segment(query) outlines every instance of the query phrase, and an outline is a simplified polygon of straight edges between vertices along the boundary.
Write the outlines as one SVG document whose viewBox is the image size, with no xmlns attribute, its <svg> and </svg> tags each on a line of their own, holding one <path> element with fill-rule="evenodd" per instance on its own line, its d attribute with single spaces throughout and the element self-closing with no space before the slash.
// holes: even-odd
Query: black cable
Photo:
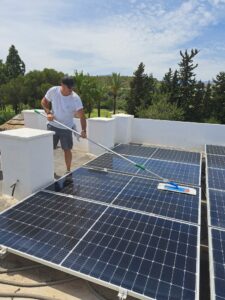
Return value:
<svg viewBox="0 0 225 300">
<path fill-rule="evenodd" d="M 32 265 L 23 267 L 12 268 L 8 269 L 0 268 L 0 274 L 11 273 L 21 271 L 33 269 L 37 268 L 44 267 L 43 265 Z"/>
<path fill-rule="evenodd" d="M 24 298 L 40 300 L 57 300 L 57 298 L 49 297 L 35 294 L 23 293 L 14 293 L 6 292 L 4 293 L 0 292 L 0 298 L 4 298 L 8 297 L 13 298 Z"/>
<path fill-rule="evenodd" d="M 14 281 L 6 280 L 4 280 L 0 279 L 0 284 L 10 285 L 14 286 L 23 287 L 31 288 L 32 287 L 38 287 L 54 285 L 64 283 L 71 281 L 77 280 L 78 279 L 74 277 L 70 277 L 68 278 L 58 280 L 50 281 L 49 281 L 38 283 L 18 283 Z"/>
</svg>

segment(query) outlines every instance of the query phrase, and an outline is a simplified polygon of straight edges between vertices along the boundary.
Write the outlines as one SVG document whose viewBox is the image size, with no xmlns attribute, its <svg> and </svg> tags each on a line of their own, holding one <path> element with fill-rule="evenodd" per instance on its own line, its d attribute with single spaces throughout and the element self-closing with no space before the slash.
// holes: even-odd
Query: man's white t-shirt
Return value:
<svg viewBox="0 0 225 300">
<path fill-rule="evenodd" d="M 73 127 L 74 123 L 73 121 L 74 115 L 77 111 L 83 108 L 83 105 L 81 100 L 79 96 L 74 92 L 67 96 L 63 96 L 61 92 L 61 88 L 60 86 L 56 86 L 49 89 L 46 94 L 45 97 L 52 105 L 52 112 L 54 116 L 55 119 L 60 122 L 71 128 Z M 63 129 L 65 129 L 66 128 L 54 122 L 49 122 L 52 126 Z"/>
</svg>

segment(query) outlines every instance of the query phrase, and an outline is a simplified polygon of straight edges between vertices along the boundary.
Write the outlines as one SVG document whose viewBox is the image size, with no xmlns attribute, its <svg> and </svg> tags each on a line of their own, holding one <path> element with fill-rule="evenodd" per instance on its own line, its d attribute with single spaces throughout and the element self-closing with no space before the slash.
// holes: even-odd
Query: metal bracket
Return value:
<svg viewBox="0 0 225 300">
<path fill-rule="evenodd" d="M 5 257 L 8 253 L 7 252 L 7 247 L 6 247 L 2 245 L 0 245 L 0 259 L 4 259 Z"/>
<path fill-rule="evenodd" d="M 127 298 L 127 290 L 122 288 L 119 289 L 118 298 L 121 300 L 123 300 Z"/>
</svg>

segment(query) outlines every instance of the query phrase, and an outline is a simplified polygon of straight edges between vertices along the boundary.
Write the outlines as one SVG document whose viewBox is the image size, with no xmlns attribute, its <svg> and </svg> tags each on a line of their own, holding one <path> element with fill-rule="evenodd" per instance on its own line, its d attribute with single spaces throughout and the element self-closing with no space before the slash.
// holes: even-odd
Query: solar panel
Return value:
<svg viewBox="0 0 225 300">
<path fill-rule="evenodd" d="M 164 160 L 168 161 L 172 161 L 184 163 L 196 164 L 198 165 L 200 164 L 200 160 L 201 158 L 200 153 L 194 152 L 190 152 L 177 150 L 167 149 L 157 149 L 157 151 L 153 154 L 151 158 L 156 159 Z"/>
<path fill-rule="evenodd" d="M 210 145 L 206 145 L 206 153 L 209 154 L 224 155 L 225 155 L 225 148 L 224 146 Z"/>
<path fill-rule="evenodd" d="M 225 228 L 225 191 L 221 191 L 209 189 L 209 194 L 208 194 L 210 209 L 210 220 L 208 220 L 209 224 L 210 225 L 218 227 Z"/>
<path fill-rule="evenodd" d="M 104 210 L 105 206 L 70 198 L 43 192 L 39 192 L 33 196 L 4 212 L 0 216 L 0 244 L 30 255 L 39 258 L 58 264 L 73 248 L 80 239 L 94 223 Z"/>
<path fill-rule="evenodd" d="M 153 147 L 149 147 L 140 145 L 133 145 L 121 144 L 112 149 L 114 151 L 121 154 L 134 156 L 147 157 L 147 158 L 151 156 L 157 148 Z"/>
<path fill-rule="evenodd" d="M 144 164 L 145 168 L 156 173 L 162 177 L 168 179 L 176 181 L 182 183 L 189 184 L 200 185 L 200 166 L 181 163 L 172 162 L 164 161 L 150 159 Z M 137 173 L 139 174 L 146 175 L 150 175 L 146 172 L 141 170 Z"/>
<path fill-rule="evenodd" d="M 208 154 L 207 157 L 207 163 L 208 167 L 216 168 L 225 169 L 225 156 L 217 155 L 212 155 Z"/>
<path fill-rule="evenodd" d="M 103 202 L 110 203 L 118 194 L 131 178 L 132 177 L 124 175 L 118 174 L 105 172 L 101 170 L 96 170 L 84 168 L 80 168 L 75 170 L 72 174 L 62 178 L 46 188 L 48 190 L 72 195 L 95 200 Z"/>
<path fill-rule="evenodd" d="M 82 240 L 62 262 L 61 265 L 66 268 L 86 275 L 111 284 L 115 286 L 119 286 L 140 296 L 144 296 L 148 299 L 197 299 L 198 281 L 198 242 L 199 228 L 195 226 L 154 217 L 152 217 L 133 212 L 109 207 L 107 210 L 89 231 Z"/>
<path fill-rule="evenodd" d="M 134 177 L 118 196 L 113 204 L 133 209 L 156 214 L 159 215 L 180 220 L 196 223 L 199 223 L 199 210 L 200 200 L 199 189 L 197 189 L 197 196 L 177 193 L 172 193 L 168 191 L 162 191 L 157 189 L 158 181 L 141 178 Z"/>
<path fill-rule="evenodd" d="M 225 190 L 225 170 L 221 169 L 211 168 L 209 168 L 207 169 L 208 173 L 208 188 L 219 189 L 221 190 Z"/>
<path fill-rule="evenodd" d="M 105 168 L 114 171 L 124 173 L 135 174 L 137 173 L 139 169 L 130 163 L 119 157 L 115 155 L 113 155 L 109 153 L 106 153 L 102 155 L 91 161 L 84 166 L 103 169 Z M 145 163 L 147 159 L 145 158 L 129 156 L 129 160 L 130 159 L 136 163 L 140 164 L 144 164 Z"/>
<path fill-rule="evenodd" d="M 210 271 L 211 287 L 211 299 L 221 300 L 225 300 L 225 232 L 220 230 L 214 229 L 210 229 L 211 233 L 212 243 L 212 249 L 210 249 L 210 260 L 211 266 Z"/>
</svg>

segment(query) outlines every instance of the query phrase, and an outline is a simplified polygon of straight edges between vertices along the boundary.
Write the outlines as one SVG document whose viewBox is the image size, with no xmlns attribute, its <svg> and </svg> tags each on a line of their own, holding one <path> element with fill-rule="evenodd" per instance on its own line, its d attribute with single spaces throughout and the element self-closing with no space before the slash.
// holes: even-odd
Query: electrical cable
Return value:
<svg viewBox="0 0 225 300">
<path fill-rule="evenodd" d="M 14 272 L 23 271 L 27 270 L 34 269 L 42 267 L 45 267 L 42 265 L 29 265 L 31 266 L 20 267 L 12 268 L 8 269 L 0 268 L 0 274 L 12 273 Z"/>
<path fill-rule="evenodd" d="M 28 287 L 26 288 L 39 287 L 46 286 L 55 285 L 72 281 L 76 280 L 78 279 L 74 277 L 71 277 L 67 278 L 58 280 L 50 281 L 49 281 L 38 283 L 18 283 L 14 281 L 8 280 L 4 280 L 0 279 L 0 284 L 10 285 L 20 287 Z"/>
<path fill-rule="evenodd" d="M 35 294 L 23 293 L 0 292 L 0 298 L 4 298 L 5 299 L 6 297 L 14 299 L 12 298 L 25 298 L 29 299 L 44 300 L 57 300 L 57 298 L 49 297 Z"/>
<path fill-rule="evenodd" d="M 107 298 L 99 293 L 93 286 L 90 282 L 86 281 L 86 284 L 91 293 L 95 295 L 99 300 L 109 300 L 111 299 Z"/>
</svg>

